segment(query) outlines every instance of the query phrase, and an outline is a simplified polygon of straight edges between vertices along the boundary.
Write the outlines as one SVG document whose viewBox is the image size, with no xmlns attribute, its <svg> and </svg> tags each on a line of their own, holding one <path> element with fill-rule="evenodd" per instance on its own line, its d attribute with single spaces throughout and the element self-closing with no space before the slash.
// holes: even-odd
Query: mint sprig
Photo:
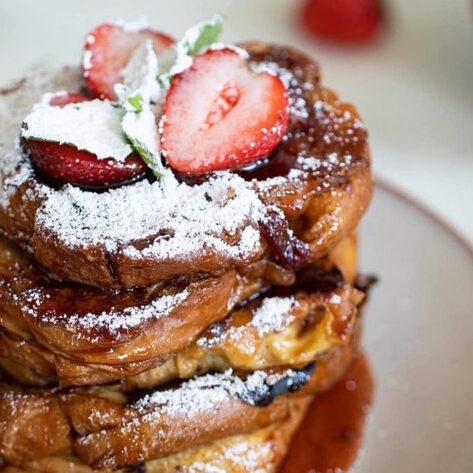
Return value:
<svg viewBox="0 0 473 473">
<path fill-rule="evenodd" d="M 184 37 L 183 42 L 184 47 L 187 51 L 187 55 L 192 56 L 197 55 L 200 51 L 216 42 L 222 33 L 223 19 L 221 15 L 216 15 L 212 20 L 202 23 L 196 27 L 199 31 L 197 37 L 193 39 L 188 37 Z"/>
<path fill-rule="evenodd" d="M 161 179 L 163 169 L 162 164 L 157 162 L 155 155 L 139 140 L 127 134 L 125 134 L 132 146 L 138 153 L 145 162 L 146 164 L 151 170 L 157 179 Z"/>
<path fill-rule="evenodd" d="M 141 93 L 138 92 L 133 95 L 128 97 L 128 102 L 133 108 L 135 113 L 140 113 L 143 109 L 143 97 Z"/>
<path fill-rule="evenodd" d="M 158 77 L 158 81 L 162 89 L 166 89 L 174 76 L 182 72 L 192 64 L 192 58 L 216 42 L 219 38 L 223 28 L 223 17 L 217 13 L 211 20 L 202 22 L 188 30 L 183 37 L 177 44 L 175 51 L 175 57 L 172 66 L 168 66 L 168 70 L 162 70 Z M 160 64 L 165 63 L 169 63 L 169 57 L 167 52 L 165 61 L 159 60 Z"/>
</svg>

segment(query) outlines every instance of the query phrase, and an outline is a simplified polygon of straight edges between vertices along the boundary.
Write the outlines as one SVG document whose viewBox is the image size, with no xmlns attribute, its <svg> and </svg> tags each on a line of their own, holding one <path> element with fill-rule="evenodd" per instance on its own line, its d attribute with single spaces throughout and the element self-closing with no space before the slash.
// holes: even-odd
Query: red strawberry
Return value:
<svg viewBox="0 0 473 473">
<path fill-rule="evenodd" d="M 53 95 L 49 101 L 49 105 L 55 106 L 62 107 L 68 104 L 84 102 L 90 100 L 90 98 L 84 94 L 80 93 L 74 93 L 70 92 L 62 93 L 63 92 Z"/>
<path fill-rule="evenodd" d="M 127 157 L 123 163 L 112 158 L 100 160 L 93 154 L 83 150 L 79 150 L 73 146 L 51 142 L 36 140 L 27 140 L 24 145 L 36 167 L 44 173 L 57 180 L 87 186 L 106 186 L 119 183 L 147 173 L 147 166 L 138 155 L 134 153 Z M 76 103 L 89 100 L 84 94 L 68 93 L 55 96 L 50 100 L 50 105 L 64 106 L 70 103 Z"/>
<path fill-rule="evenodd" d="M 302 12 L 302 20 L 307 29 L 318 36 L 326 39 L 344 42 L 357 43 L 365 42 L 373 39 L 378 32 L 382 21 L 382 11 L 379 0 L 309 0 Z"/>
<path fill-rule="evenodd" d="M 288 122 L 287 99 L 286 89 L 279 78 L 268 73 L 257 74 L 249 69 L 245 60 L 235 51 L 227 49 L 209 51 L 195 57 L 191 67 L 173 78 L 164 104 L 162 128 L 162 146 L 169 164 L 174 169 L 184 173 L 199 174 L 242 166 L 268 155 L 277 145 L 286 131 Z"/>
<path fill-rule="evenodd" d="M 85 57 L 83 73 L 87 87 L 95 97 L 116 100 L 116 96 L 113 85 L 122 81 L 121 71 L 127 64 L 136 48 L 148 39 L 152 39 L 154 51 L 160 53 L 174 43 L 173 39 L 161 33 L 148 29 L 138 32 L 126 32 L 120 25 L 112 24 L 102 24 L 92 31 L 88 36 L 84 47 Z"/>
</svg>

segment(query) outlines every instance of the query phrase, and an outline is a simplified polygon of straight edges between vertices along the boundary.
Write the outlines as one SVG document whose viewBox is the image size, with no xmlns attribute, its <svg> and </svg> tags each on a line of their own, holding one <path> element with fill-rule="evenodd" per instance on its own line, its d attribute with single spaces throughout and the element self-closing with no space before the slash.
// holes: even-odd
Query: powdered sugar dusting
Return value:
<svg viewBox="0 0 473 473">
<path fill-rule="evenodd" d="M 357 117 L 353 117 L 350 111 L 346 110 L 342 114 L 331 105 L 321 100 L 317 100 L 313 105 L 315 117 L 319 123 L 325 127 L 326 131 L 322 138 L 325 144 L 335 144 L 341 146 L 351 143 L 356 143 L 360 140 L 354 132 L 360 130 L 366 132 L 366 128 L 362 121 Z M 351 126 L 346 127 L 347 123 Z"/>
<path fill-rule="evenodd" d="M 282 332 L 285 329 L 294 321 L 294 317 L 290 312 L 300 305 L 294 296 L 289 297 L 272 297 L 264 298 L 260 306 L 253 309 L 251 320 L 246 324 L 241 326 L 225 329 L 222 323 L 215 324 L 209 329 L 210 335 L 202 337 L 196 341 L 198 346 L 209 348 L 229 340 L 239 343 L 239 347 L 249 354 L 255 350 L 254 341 L 251 337 L 245 336 L 245 332 L 249 330 L 254 330 L 259 338 L 263 338 L 265 335 Z M 245 345 L 241 344 L 245 341 Z"/>
<path fill-rule="evenodd" d="M 280 297 L 274 297 L 272 298 L 265 298 L 260 306 L 254 312 L 251 324 L 257 329 L 259 336 L 269 333 L 281 332 L 286 327 L 294 320 L 293 316 L 288 313 L 300 304 L 294 297 L 288 297 L 284 298 Z"/>
<path fill-rule="evenodd" d="M 215 250 L 232 257 L 248 257 L 261 249 L 259 232 L 255 223 L 260 219 L 265 210 L 263 205 L 249 185 L 240 177 L 227 172 L 219 173 L 200 185 L 190 186 L 184 183 L 178 184 L 169 170 L 160 182 L 151 183 L 143 181 L 134 185 L 111 190 L 100 195 L 84 191 L 72 186 L 66 186 L 48 199 L 38 213 L 36 222 L 42 229 L 52 232 L 71 247 L 89 244 L 104 244 L 109 251 L 115 251 L 121 243 L 152 237 L 151 244 L 141 250 L 129 245 L 123 252 L 132 257 L 138 256 L 167 258 L 192 256 L 197 251 L 208 251 Z M 237 235 L 237 231 L 242 233 L 235 244 L 226 243 L 221 235 Z"/>
<path fill-rule="evenodd" d="M 263 473 L 267 469 L 263 468 L 264 460 L 272 455 L 271 443 L 267 441 L 256 449 L 251 448 L 246 442 L 240 442 L 225 450 L 225 458 L 229 460 L 243 468 L 247 471 L 255 473 Z M 267 468 L 271 468 L 272 464 L 264 464 Z"/>
<path fill-rule="evenodd" d="M 142 15 L 134 20 L 129 21 L 119 18 L 112 23 L 122 28 L 125 32 L 130 33 L 137 33 L 149 28 L 149 22 L 146 16 Z"/>
<path fill-rule="evenodd" d="M 269 394 L 271 387 L 283 378 L 287 377 L 291 378 L 297 375 L 293 370 L 287 370 L 277 374 L 271 375 L 264 371 L 256 371 L 250 374 L 245 380 L 233 374 L 231 369 L 223 373 L 211 374 L 196 377 L 181 384 L 179 388 L 155 392 L 142 398 L 133 406 L 139 410 L 157 410 L 162 414 L 183 416 L 191 418 L 204 412 L 212 412 L 231 397 L 235 397 L 251 405 L 255 405 L 255 399 L 261 398 Z"/>
<path fill-rule="evenodd" d="M 136 327 L 143 327 L 145 323 L 165 317 L 187 300 L 189 293 L 186 289 L 171 295 L 163 295 L 155 298 L 145 305 L 131 306 L 119 309 L 114 307 L 100 313 L 70 314 L 59 313 L 41 310 L 42 303 L 50 296 L 41 289 L 31 289 L 22 293 L 21 297 L 29 303 L 29 307 L 23 306 L 23 310 L 27 311 L 29 315 L 45 324 L 61 324 L 65 329 L 75 333 L 78 338 L 84 337 L 91 341 L 100 340 L 104 332 L 111 334 L 116 340 L 120 340 Z M 19 295 L 13 296 L 18 301 Z"/>
</svg>

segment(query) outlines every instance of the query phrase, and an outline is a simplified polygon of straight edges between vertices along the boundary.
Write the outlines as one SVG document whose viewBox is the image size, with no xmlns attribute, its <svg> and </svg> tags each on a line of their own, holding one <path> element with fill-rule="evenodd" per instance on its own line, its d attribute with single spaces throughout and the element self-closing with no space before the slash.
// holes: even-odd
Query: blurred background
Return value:
<svg viewBox="0 0 473 473">
<path fill-rule="evenodd" d="M 34 67 L 78 63 L 85 34 L 99 22 L 121 18 L 129 21 L 145 14 L 153 27 L 179 38 L 186 28 L 219 12 L 226 15 L 223 40 L 232 41 L 258 39 L 289 44 L 303 49 L 321 63 L 324 82 L 338 91 L 343 99 L 356 104 L 370 131 L 375 175 L 415 197 L 452 225 L 473 245 L 473 2 L 469 0 L 383 0 L 383 16 L 375 20 L 376 31 L 362 42 L 358 38 L 351 42 L 337 40 L 337 24 L 332 31 L 321 31 L 320 25 L 311 24 L 312 32 L 307 28 L 308 0 L 42 0 L 0 0 L 0 85 L 4 85 Z M 321 39 L 320 34 L 335 36 L 333 40 Z M 342 4 L 359 0 L 330 1 Z"/>
</svg>

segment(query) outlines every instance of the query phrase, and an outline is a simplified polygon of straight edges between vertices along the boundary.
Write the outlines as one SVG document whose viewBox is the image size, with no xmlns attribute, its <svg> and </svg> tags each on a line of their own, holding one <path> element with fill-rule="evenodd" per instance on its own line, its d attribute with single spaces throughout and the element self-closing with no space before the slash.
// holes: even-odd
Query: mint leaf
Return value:
<svg viewBox="0 0 473 473">
<path fill-rule="evenodd" d="M 223 17 L 217 14 L 213 19 L 208 22 L 205 22 L 197 26 L 198 36 L 195 38 L 184 37 L 184 44 L 187 50 L 187 54 L 190 56 L 194 56 L 200 52 L 204 48 L 209 46 L 217 41 L 222 31 Z M 191 32 L 195 34 L 195 31 L 191 30 Z"/>
<path fill-rule="evenodd" d="M 143 97 L 141 93 L 138 92 L 128 98 L 128 102 L 133 108 L 135 112 L 135 113 L 139 113 L 142 111 L 143 107 Z"/>
<path fill-rule="evenodd" d="M 216 15 L 210 21 L 202 22 L 191 28 L 185 33 L 184 38 L 180 40 L 174 48 L 169 48 L 162 56 L 158 58 L 160 73 L 158 76 L 158 82 L 163 90 L 168 87 L 172 78 L 192 65 L 192 58 L 203 50 L 216 42 L 221 34 L 223 25 L 223 17 L 220 15 Z"/>
<path fill-rule="evenodd" d="M 135 138 L 127 134 L 126 136 L 135 150 L 137 151 L 142 158 L 158 180 L 162 177 L 162 164 L 157 162 L 154 155 L 147 148 L 142 142 Z"/>
</svg>

